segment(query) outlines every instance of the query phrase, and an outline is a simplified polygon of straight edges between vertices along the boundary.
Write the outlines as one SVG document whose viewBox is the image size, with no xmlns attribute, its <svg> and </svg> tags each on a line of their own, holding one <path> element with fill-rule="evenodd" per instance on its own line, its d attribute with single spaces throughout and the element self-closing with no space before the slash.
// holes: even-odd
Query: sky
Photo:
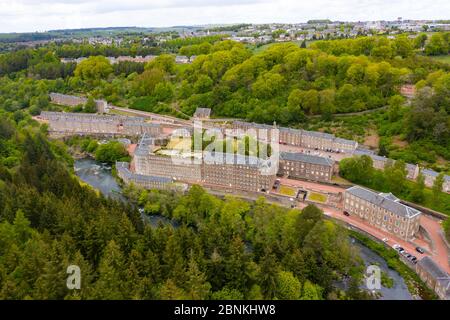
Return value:
<svg viewBox="0 0 450 320">
<path fill-rule="evenodd" d="M 273 22 L 288 23 L 298 23 L 313 19 L 325 19 L 345 21 L 394 20 L 398 17 L 405 19 L 450 19 L 450 0 L 444 0 L 260 0 L 0 0 L 0 32 L 28 32 L 64 29 L 99 27 L 133 26 L 146 27 L 164 27 L 186 25 L 222 24 L 237 23 L 269 23 Z"/>
</svg>

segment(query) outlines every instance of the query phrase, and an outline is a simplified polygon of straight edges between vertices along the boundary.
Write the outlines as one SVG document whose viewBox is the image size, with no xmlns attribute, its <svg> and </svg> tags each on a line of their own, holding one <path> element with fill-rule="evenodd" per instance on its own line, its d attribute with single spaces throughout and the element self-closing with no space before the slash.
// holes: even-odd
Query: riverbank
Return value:
<svg viewBox="0 0 450 320">
<path fill-rule="evenodd" d="M 398 272 L 405 281 L 411 294 L 419 297 L 425 300 L 435 300 L 437 297 L 432 290 L 429 289 L 426 285 L 419 277 L 414 270 L 413 270 L 401 261 L 396 251 L 387 247 L 383 244 L 375 241 L 364 235 L 353 230 L 349 230 L 350 235 L 365 246 L 374 252 L 375 252 L 385 260 L 389 268 Z"/>
</svg>

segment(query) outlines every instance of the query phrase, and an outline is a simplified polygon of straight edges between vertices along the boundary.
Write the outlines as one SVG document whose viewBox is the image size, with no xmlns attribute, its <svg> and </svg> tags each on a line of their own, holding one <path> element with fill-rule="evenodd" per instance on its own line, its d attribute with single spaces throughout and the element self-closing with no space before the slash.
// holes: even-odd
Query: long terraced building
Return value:
<svg viewBox="0 0 450 320">
<path fill-rule="evenodd" d="M 43 111 L 38 118 L 49 123 L 49 130 L 51 133 L 88 135 L 91 134 L 114 135 L 136 136 L 140 136 L 144 134 L 149 134 L 157 136 L 162 134 L 162 127 L 158 124 L 145 122 L 143 118 L 139 117 L 131 117 L 116 115 L 107 115 L 83 113 L 49 112 Z"/>
</svg>

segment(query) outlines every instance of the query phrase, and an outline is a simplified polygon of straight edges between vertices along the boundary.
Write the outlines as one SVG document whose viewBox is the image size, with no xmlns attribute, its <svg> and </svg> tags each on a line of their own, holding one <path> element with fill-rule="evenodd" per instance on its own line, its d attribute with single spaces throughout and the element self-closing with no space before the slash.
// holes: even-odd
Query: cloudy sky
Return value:
<svg viewBox="0 0 450 320">
<path fill-rule="evenodd" d="M 43 31 L 53 29 L 119 26 L 162 27 L 178 25 L 193 25 L 227 23 L 234 23 L 303 22 L 310 19 L 325 18 L 336 20 L 356 21 L 361 20 L 392 20 L 398 17 L 413 19 L 450 19 L 450 0 L 444 0 L 0 0 L 0 32 L 10 32 Z"/>
</svg>

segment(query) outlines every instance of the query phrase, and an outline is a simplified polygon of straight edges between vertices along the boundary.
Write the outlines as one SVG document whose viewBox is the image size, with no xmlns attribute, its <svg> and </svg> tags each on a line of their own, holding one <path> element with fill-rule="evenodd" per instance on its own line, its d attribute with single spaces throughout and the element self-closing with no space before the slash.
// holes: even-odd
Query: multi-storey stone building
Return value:
<svg viewBox="0 0 450 320">
<path fill-rule="evenodd" d="M 354 155 L 360 156 L 365 155 L 369 156 L 372 159 L 374 168 L 379 170 L 383 170 L 388 166 L 394 165 L 395 161 L 395 160 L 382 156 L 377 155 L 372 151 L 362 149 L 358 149 L 354 151 Z M 415 165 L 407 163 L 406 165 L 405 163 L 406 174 L 407 172 L 407 178 L 411 180 L 415 180 L 417 177 L 419 173 L 420 169 L 418 165 Z"/>
<path fill-rule="evenodd" d="M 445 300 L 450 300 L 450 276 L 435 263 L 430 257 L 426 256 L 420 260 L 416 265 L 416 271 L 420 278 L 425 282 L 427 286 L 431 289 L 438 295 L 440 299 Z"/>
<path fill-rule="evenodd" d="M 209 119 L 211 114 L 211 109 L 209 108 L 199 108 L 201 107 L 197 108 L 194 114 L 193 113 L 193 118 L 198 119 Z"/>
<path fill-rule="evenodd" d="M 137 147 L 134 153 L 134 163 L 136 174 L 155 176 L 161 176 L 188 183 L 194 183 L 234 190 L 238 189 L 257 192 L 269 191 L 275 180 L 275 173 L 267 173 L 264 168 L 266 160 L 249 156 L 244 156 L 228 153 L 208 152 L 200 153 L 200 157 L 196 158 L 179 154 L 167 155 L 154 153 L 155 147 L 148 138 L 143 137 Z"/>
<path fill-rule="evenodd" d="M 135 170 L 137 174 L 153 176 L 158 176 L 170 178 L 176 181 L 182 181 L 192 183 L 201 183 L 201 165 L 197 162 L 190 158 L 184 158 L 176 156 L 160 155 L 153 152 L 155 147 L 152 143 L 152 140 L 145 134 L 140 141 L 134 153 L 134 160 Z"/>
<path fill-rule="evenodd" d="M 40 117 L 42 119 L 48 121 L 50 132 L 73 134 L 93 134 L 118 135 L 139 136 L 143 134 L 149 134 L 157 136 L 162 134 L 162 128 L 159 124 L 149 123 L 145 122 L 143 118 L 137 117 L 130 117 L 115 115 L 105 115 L 82 113 L 48 112 L 42 111 Z"/>
<path fill-rule="evenodd" d="M 217 186 L 235 190 L 237 189 L 254 192 L 265 192 L 271 189 L 275 179 L 275 174 L 267 174 L 263 172 L 264 160 L 255 157 L 229 153 L 219 153 L 204 153 L 202 167 L 202 182 L 206 185 Z"/>
<path fill-rule="evenodd" d="M 117 175 L 127 184 L 133 183 L 142 187 L 150 189 L 159 189 L 164 190 L 171 189 L 173 184 L 172 179 L 164 177 L 158 176 L 141 175 L 130 171 L 128 162 L 116 162 Z"/>
<path fill-rule="evenodd" d="M 384 230 L 398 237 L 407 240 L 415 239 L 414 238 L 419 229 L 419 223 L 421 212 L 415 209 L 400 203 L 399 199 L 390 194 L 377 193 L 367 189 L 357 186 L 347 189 L 344 193 L 344 210 L 350 214 L 358 217 L 374 227 Z"/>
<path fill-rule="evenodd" d="M 261 141 L 268 142 L 273 141 L 271 140 L 277 139 L 275 142 L 279 142 L 278 141 L 278 137 L 272 136 L 277 132 L 273 131 L 277 129 L 275 124 L 271 126 L 271 125 L 252 123 L 241 121 L 233 121 L 231 131 L 231 135 L 238 136 L 250 136 Z"/>
<path fill-rule="evenodd" d="M 427 187 L 432 187 L 434 184 L 435 180 L 439 175 L 439 173 L 429 169 L 423 169 L 420 171 L 423 175 L 425 180 L 424 182 Z M 442 187 L 442 191 L 445 192 L 450 192 L 450 176 L 448 175 L 444 175 L 444 181 Z"/>
<path fill-rule="evenodd" d="M 281 127 L 277 127 L 276 124 L 270 125 L 251 123 L 240 121 L 234 121 L 232 125 L 233 129 L 236 130 L 248 131 L 251 129 L 256 130 L 258 139 L 262 140 L 271 141 L 275 133 L 274 129 L 278 129 L 278 143 L 296 146 L 305 148 L 333 152 L 352 153 L 357 148 L 358 144 L 356 141 L 338 138 L 331 134 L 326 133 Z"/>
<path fill-rule="evenodd" d="M 329 182 L 331 180 L 334 170 L 334 162 L 332 159 L 316 156 L 299 153 L 280 152 L 280 157 L 278 174 L 282 175 L 286 175 L 290 178 Z"/>
<path fill-rule="evenodd" d="M 82 97 L 57 93 L 50 93 L 50 98 L 52 103 L 60 105 L 75 106 L 80 105 L 84 105 L 89 100 L 85 97 Z M 106 113 L 109 111 L 107 102 L 104 100 L 95 100 L 95 101 L 97 108 L 97 112 L 100 113 Z"/>
<path fill-rule="evenodd" d="M 313 131 L 308 131 L 302 130 L 302 147 L 320 150 L 327 151 L 347 153 L 351 153 L 357 148 L 358 144 L 356 141 L 338 138 L 331 134 Z"/>
</svg>

